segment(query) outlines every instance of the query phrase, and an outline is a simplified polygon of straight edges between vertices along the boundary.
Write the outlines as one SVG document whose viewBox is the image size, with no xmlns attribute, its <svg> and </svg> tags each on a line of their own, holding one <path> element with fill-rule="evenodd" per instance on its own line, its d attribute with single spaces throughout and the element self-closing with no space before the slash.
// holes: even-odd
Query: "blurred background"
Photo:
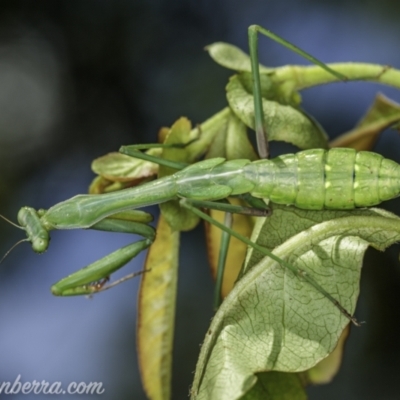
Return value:
<svg viewBox="0 0 400 400">
<path fill-rule="evenodd" d="M 0 1 L 0 213 L 15 221 L 20 206 L 46 208 L 73 195 L 86 192 L 93 175 L 90 170 L 91 160 L 126 144 L 154 141 L 160 126 L 170 126 L 179 116 L 188 116 L 196 125 L 225 107 L 224 88 L 230 73 L 212 62 L 202 48 L 215 41 L 228 41 L 247 51 L 247 26 L 256 23 L 268 28 L 326 62 L 343 61 L 364 61 L 400 67 L 398 14 L 400 6 L 396 0 L 367 1 L 246 0 L 168 0 L 57 0 Z M 139 378 L 135 346 L 136 301 L 138 280 L 133 280 L 93 298 L 54 298 L 48 289 L 57 280 L 135 239 L 121 235 L 96 232 L 65 231 L 54 233 L 49 251 L 40 257 L 24 242 L 0 265 L 0 381 L 13 381 L 20 373 L 22 381 L 103 382 L 106 391 L 102 399 L 145 399 Z M 342 369 L 330 385 L 309 388 L 310 399 L 399 399 L 400 347 L 400 281 L 399 248 L 395 246 L 382 254 L 369 250 L 363 272 L 357 318 L 367 323 L 353 330 L 347 344 Z M 196 254 L 204 235 L 201 227 L 184 235 L 180 267 L 173 378 L 173 399 L 187 398 L 199 349 L 212 315 L 212 285 L 205 254 Z M 400 102 L 400 93 L 392 89 L 364 83 L 330 85 L 303 92 L 304 108 L 318 119 L 332 137 L 352 128 L 380 91 Z M 260 61 L 271 67 L 291 63 L 305 64 L 301 58 L 263 37 L 260 41 Z M 384 133 L 377 144 L 377 151 L 400 162 L 400 139 L 394 131 Z M 0 220 L 0 255 L 4 253 L 25 234 Z M 143 261 L 140 257 L 119 275 L 142 268 Z M 394 200 L 383 205 L 393 212 L 400 213 L 400 200 Z M 15 399 L 32 397 L 20 394 Z"/>
</svg>

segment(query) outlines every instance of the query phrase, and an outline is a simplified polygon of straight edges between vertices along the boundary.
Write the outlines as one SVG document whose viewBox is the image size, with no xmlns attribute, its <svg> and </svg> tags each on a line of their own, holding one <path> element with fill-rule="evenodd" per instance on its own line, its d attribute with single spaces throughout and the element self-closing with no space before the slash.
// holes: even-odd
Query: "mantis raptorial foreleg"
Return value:
<svg viewBox="0 0 400 400">
<path fill-rule="evenodd" d="M 150 246 L 154 239 L 155 233 L 154 229 L 145 223 L 152 221 L 152 217 L 146 213 L 134 211 L 125 211 L 111 215 L 85 228 L 105 231 L 137 234 L 146 238 L 117 250 L 103 258 L 64 278 L 52 286 L 51 290 L 54 295 L 60 296 L 89 295 L 108 288 L 105 284 L 108 280 L 110 275 L 117 270 L 122 267 L 141 252 Z M 48 231 L 52 228 L 45 224 L 47 211 L 43 210 L 36 211 L 27 207 L 25 207 L 20 210 L 18 218 L 22 228 L 26 230 L 28 238 L 32 243 L 34 250 L 40 253 L 46 250 L 49 242 Z"/>
</svg>

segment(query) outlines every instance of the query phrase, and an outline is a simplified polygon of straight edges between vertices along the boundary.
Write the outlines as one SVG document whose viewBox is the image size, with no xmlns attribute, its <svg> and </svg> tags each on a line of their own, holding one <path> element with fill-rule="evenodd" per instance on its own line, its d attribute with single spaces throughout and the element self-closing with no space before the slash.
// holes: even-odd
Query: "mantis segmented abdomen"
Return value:
<svg viewBox="0 0 400 400">
<path fill-rule="evenodd" d="M 248 192 L 255 197 L 268 199 L 278 204 L 293 205 L 299 208 L 314 210 L 330 209 L 341 210 L 353 209 L 357 207 L 369 207 L 398 196 L 400 192 L 400 165 L 375 153 L 363 151 L 357 152 L 353 149 L 337 148 L 329 150 L 317 149 L 307 150 L 294 154 L 288 154 L 269 160 L 262 160 L 251 163 L 239 160 L 224 163 L 214 167 L 203 179 L 207 182 L 207 187 L 214 184 L 220 192 L 229 191 L 226 195 L 242 194 Z M 186 197 L 198 197 L 202 189 L 199 175 L 198 184 L 200 190 L 197 194 L 194 188 L 195 178 L 190 176 L 189 172 L 182 171 L 179 175 L 186 175 L 185 178 L 178 179 L 180 192 Z M 244 164 L 238 169 L 239 164 Z"/>
<path fill-rule="evenodd" d="M 367 152 L 357 152 L 353 149 L 337 148 L 329 150 L 317 149 L 307 150 L 294 154 L 288 154 L 269 160 L 261 160 L 253 162 L 246 160 L 226 161 L 222 158 L 206 160 L 192 165 L 172 175 L 138 187 L 114 193 L 98 195 L 80 195 L 58 204 L 52 207 L 40 217 L 41 224 L 48 229 L 64 229 L 87 228 L 104 218 L 121 211 L 160 203 L 177 198 L 184 198 L 198 200 L 218 200 L 234 195 L 249 193 L 255 197 L 268 199 L 279 204 L 293 205 L 299 208 L 314 210 L 329 209 L 344 210 L 371 206 L 398 196 L 400 192 L 400 165 L 375 153 Z M 21 225 L 27 225 L 20 220 Z"/>
<path fill-rule="evenodd" d="M 317 210 L 326 209 L 344 210 L 359 207 L 369 207 L 398 196 L 400 192 L 400 165 L 375 153 L 363 151 L 357 153 L 354 149 L 338 148 L 327 151 L 320 149 L 307 150 L 293 155 L 284 155 L 269 161 L 261 161 L 253 163 L 257 170 L 257 182 L 251 194 L 256 197 L 267 197 L 273 202 L 281 204 L 290 204 L 303 209 Z M 269 167 L 263 167 L 266 163 Z"/>
</svg>

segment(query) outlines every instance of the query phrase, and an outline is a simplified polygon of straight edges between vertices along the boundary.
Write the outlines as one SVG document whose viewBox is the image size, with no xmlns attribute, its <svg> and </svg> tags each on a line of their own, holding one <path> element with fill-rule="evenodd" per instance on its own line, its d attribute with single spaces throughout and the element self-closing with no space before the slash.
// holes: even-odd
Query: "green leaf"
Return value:
<svg viewBox="0 0 400 400">
<path fill-rule="evenodd" d="M 164 143 L 169 145 L 174 144 L 182 144 L 187 143 L 197 138 L 198 134 L 198 130 L 191 130 L 191 124 L 189 120 L 185 117 L 181 117 L 173 124 L 170 130 L 165 139 Z M 167 159 L 172 161 L 188 163 L 189 156 L 188 147 L 177 148 L 172 147 L 170 148 L 162 148 L 162 158 Z M 159 166 L 159 178 L 172 174 L 176 172 L 176 170 L 165 166 Z"/>
<path fill-rule="evenodd" d="M 310 118 L 297 109 L 287 105 L 283 105 L 273 101 L 263 99 L 263 106 L 265 118 L 265 122 L 268 135 L 268 140 L 277 140 L 289 142 L 302 149 L 315 148 L 328 148 L 328 143 L 326 134 L 322 131 L 321 127 Z M 235 75 L 230 80 L 227 86 L 227 96 L 228 102 L 233 112 L 248 126 L 254 129 L 254 123 L 255 119 L 254 112 L 254 101 L 253 96 L 248 93 L 241 82 L 239 76 Z"/>
<path fill-rule="evenodd" d="M 233 113 L 231 111 L 225 128 L 226 129 L 221 130 L 218 135 L 216 135 L 206 155 L 206 158 L 224 157 L 228 160 L 239 159 L 247 159 L 253 161 L 259 158 L 258 157 L 253 147 L 248 138 L 246 125 Z"/>
<path fill-rule="evenodd" d="M 203 156 L 209 150 L 217 136 L 223 135 L 227 128 L 231 113 L 230 107 L 225 107 L 225 108 L 202 123 L 191 131 L 200 132 L 200 135 L 197 140 L 190 144 L 187 148 L 189 156 L 188 162 L 191 163 L 197 160 Z"/>
<path fill-rule="evenodd" d="M 156 175 L 158 171 L 158 165 L 150 162 L 128 156 L 120 153 L 114 152 L 98 158 L 93 161 L 91 167 L 93 172 L 111 181 L 124 182 L 131 182 Z M 149 149 L 146 153 L 155 156 L 160 156 L 163 150 L 155 147 L 154 149 Z"/>
<path fill-rule="evenodd" d="M 161 212 L 171 228 L 178 231 L 185 231 L 193 229 L 199 223 L 199 218 L 189 211 L 183 208 L 179 205 L 179 201 L 172 200 L 165 203 L 160 204 Z M 191 131 L 191 122 L 186 118 L 181 116 L 173 125 L 165 140 L 164 144 L 169 144 L 186 143 L 195 138 L 198 132 L 194 131 Z M 169 160 L 181 162 L 188 162 L 190 159 L 190 154 L 186 146 L 185 148 L 164 148 L 163 150 L 162 157 Z M 159 166 L 159 178 L 177 172 L 169 167 Z"/>
<path fill-rule="evenodd" d="M 264 75 L 260 75 L 261 93 L 262 97 L 267 100 L 273 100 L 283 105 L 290 105 L 296 108 L 300 105 L 301 101 L 301 97 L 299 93 L 293 89 L 291 85 L 289 85 L 285 82 L 276 82 L 273 78 L 272 74 L 268 75 L 262 74 Z M 248 94 L 253 94 L 253 78 L 251 73 L 243 72 L 238 74 L 239 79 L 244 88 Z"/>
<path fill-rule="evenodd" d="M 352 81 L 366 81 L 377 82 L 382 84 L 400 88 L 400 70 L 384 65 L 348 62 L 346 63 L 331 63 L 325 64 L 330 68 L 345 76 L 347 82 Z M 291 86 L 293 90 L 300 90 L 324 84 L 335 82 L 343 82 L 340 79 L 318 66 L 285 65 L 274 69 L 273 79 L 279 82 L 284 82 Z"/>
<path fill-rule="evenodd" d="M 329 300 L 311 285 L 268 257 L 263 258 L 253 252 L 249 256 L 250 265 L 256 262 L 239 281 L 227 297 L 214 317 L 203 344 L 197 367 L 192 393 L 194 399 L 238 399 L 249 391 L 256 381 L 254 373 L 265 371 L 300 372 L 311 368 L 334 351 L 343 330 L 350 321 Z M 312 278 L 337 300 L 350 313 L 354 312 L 359 289 L 359 281 L 363 255 L 369 245 L 381 250 L 400 239 L 400 218 L 390 213 L 377 209 L 350 211 L 309 211 L 274 205 L 272 216 L 261 222 L 254 231 L 252 240 L 270 249 L 274 248 L 274 254 L 290 263 Z"/>
<path fill-rule="evenodd" d="M 337 346 L 332 353 L 331 353 L 324 359 L 317 364 L 312 368 L 308 370 L 301 374 L 303 380 L 309 384 L 326 384 L 332 381 L 332 380 L 337 373 L 340 367 L 342 360 L 344 348 L 350 329 L 350 325 L 348 325 L 342 334 L 340 338 Z"/>
<path fill-rule="evenodd" d="M 205 49 L 209 54 L 214 61 L 220 65 L 226 68 L 236 71 L 244 71 L 251 72 L 251 66 L 250 59 L 249 55 L 243 52 L 242 50 L 235 46 L 227 43 L 221 42 L 217 42 L 205 47 Z M 268 68 L 260 64 L 260 73 L 268 73 L 274 70 L 272 68 Z"/>
<path fill-rule="evenodd" d="M 278 372 L 267 372 L 265 373 L 260 373 L 256 374 L 257 380 L 256 384 L 252 387 L 248 393 L 241 398 L 241 400 L 307 400 L 307 396 L 300 378 L 297 374 L 293 374 Z"/>
</svg>

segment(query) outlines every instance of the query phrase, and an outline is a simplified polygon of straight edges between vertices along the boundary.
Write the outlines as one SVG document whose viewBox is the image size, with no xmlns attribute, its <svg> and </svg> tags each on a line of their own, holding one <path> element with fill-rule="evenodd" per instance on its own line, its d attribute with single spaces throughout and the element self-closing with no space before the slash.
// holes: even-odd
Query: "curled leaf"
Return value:
<svg viewBox="0 0 400 400">
<path fill-rule="evenodd" d="M 330 143 L 330 147 L 350 147 L 358 150 L 371 150 L 374 146 L 377 139 L 382 131 L 395 124 L 400 121 L 400 105 L 390 100 L 381 94 L 377 94 L 374 102 L 366 114 L 354 129 L 338 137 Z"/>
<path fill-rule="evenodd" d="M 262 399 L 273 400 L 307 400 L 307 396 L 301 380 L 297 374 L 293 374 L 273 371 L 272 372 L 258 373 L 256 375 L 257 379 L 256 383 L 245 396 L 242 397 L 241 400 L 258 400 Z"/>
<path fill-rule="evenodd" d="M 203 344 L 197 367 L 192 393 L 194 399 L 238 399 L 249 391 L 256 381 L 254 373 L 265 371 L 300 372 L 311 368 L 331 353 L 336 347 L 343 330 L 349 321 L 320 291 L 270 258 L 257 256 L 253 252 L 247 261 L 252 264 L 227 297 L 215 315 Z M 262 229 L 255 230 L 256 242 L 270 249 L 272 243 L 279 243 L 274 249 L 274 254 L 290 263 L 301 271 L 300 275 L 309 275 L 344 307 L 350 313 L 354 312 L 359 289 L 359 278 L 364 252 L 369 245 L 381 250 L 400 239 L 400 219 L 392 214 L 378 209 L 345 212 L 323 211 L 315 212 L 274 205 L 273 216 L 266 219 Z"/>
<path fill-rule="evenodd" d="M 262 99 L 265 118 L 266 129 L 268 134 L 268 140 L 279 140 L 289 142 L 302 149 L 315 148 L 328 148 L 327 137 L 318 124 L 297 109 L 287 105 L 283 105 L 276 102 Z M 255 119 L 254 110 L 254 101 L 253 96 L 246 91 L 237 75 L 231 78 L 227 86 L 227 98 L 230 106 L 234 113 L 248 126 L 254 129 L 254 123 Z"/>
<path fill-rule="evenodd" d="M 307 383 L 312 384 L 325 384 L 331 382 L 334 377 L 337 373 L 340 367 L 343 355 L 344 347 L 345 343 L 350 331 L 350 325 L 348 325 L 342 333 L 337 346 L 334 351 L 312 368 L 308 370 L 301 374 L 303 378 Z"/>
</svg>

